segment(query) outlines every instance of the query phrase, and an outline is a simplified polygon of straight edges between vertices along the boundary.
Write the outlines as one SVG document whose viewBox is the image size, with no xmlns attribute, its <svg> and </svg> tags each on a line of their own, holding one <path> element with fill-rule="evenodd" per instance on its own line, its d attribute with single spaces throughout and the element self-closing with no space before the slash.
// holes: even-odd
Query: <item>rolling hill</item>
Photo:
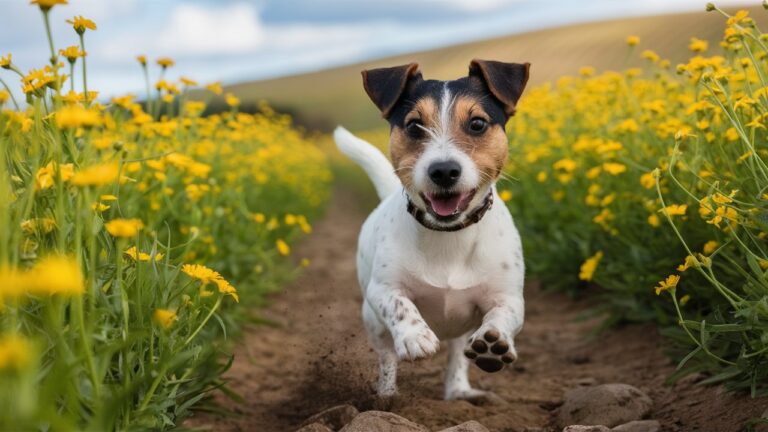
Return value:
<svg viewBox="0 0 768 432">
<path fill-rule="evenodd" d="M 479 58 L 532 63 L 531 84 L 540 84 L 568 74 L 576 74 L 581 66 L 591 66 L 599 70 L 618 70 L 643 64 L 639 53 L 646 49 L 652 49 L 675 64 L 688 58 L 691 54 L 687 47 L 692 36 L 710 41 L 710 52 L 720 52 L 719 43 L 726 21 L 718 12 L 700 12 L 625 19 L 573 25 L 514 35 L 381 59 L 304 74 L 231 85 L 226 89 L 238 95 L 244 102 L 266 100 L 279 110 L 293 114 L 299 123 L 311 129 L 328 130 L 340 123 L 353 130 L 363 130 L 384 125 L 379 114 L 362 89 L 360 74 L 362 69 L 418 62 L 426 78 L 449 79 L 465 75 L 470 59 Z M 761 8 L 752 7 L 750 13 L 760 25 L 768 22 L 768 13 Z M 627 35 L 638 35 L 642 40 L 632 53 L 625 42 Z"/>
</svg>

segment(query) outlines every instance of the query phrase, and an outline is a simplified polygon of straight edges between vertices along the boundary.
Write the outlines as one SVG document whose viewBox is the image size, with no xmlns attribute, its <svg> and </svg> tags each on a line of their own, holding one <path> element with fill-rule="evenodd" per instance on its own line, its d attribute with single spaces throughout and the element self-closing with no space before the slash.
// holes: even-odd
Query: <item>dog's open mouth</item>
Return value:
<svg viewBox="0 0 768 432">
<path fill-rule="evenodd" d="M 428 207 L 428 211 L 441 219 L 450 218 L 455 216 L 466 210 L 476 191 L 474 188 L 473 190 L 461 192 L 441 192 L 421 194 Z"/>
</svg>

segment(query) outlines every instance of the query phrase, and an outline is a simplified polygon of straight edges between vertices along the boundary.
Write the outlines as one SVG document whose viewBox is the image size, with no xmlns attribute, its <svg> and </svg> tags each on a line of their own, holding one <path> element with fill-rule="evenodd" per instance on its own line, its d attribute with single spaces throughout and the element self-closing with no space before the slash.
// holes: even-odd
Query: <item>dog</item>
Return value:
<svg viewBox="0 0 768 432">
<path fill-rule="evenodd" d="M 339 126 L 333 134 L 338 148 L 367 172 L 381 201 L 362 226 L 356 259 L 358 278 L 363 293 L 362 316 L 370 343 L 379 356 L 379 376 L 376 391 L 381 398 L 397 394 L 397 361 L 429 357 L 439 350 L 441 340 L 447 342 L 449 359 L 445 376 L 444 399 L 475 399 L 487 397 L 490 393 L 472 388 L 467 375 L 470 361 L 486 372 L 498 372 L 518 358 L 513 339 L 522 329 L 524 316 L 524 266 L 520 237 L 509 211 L 500 201 L 495 184 L 502 174 L 508 155 L 508 142 L 505 128 L 528 81 L 530 65 L 473 59 L 466 77 L 450 81 L 424 80 L 416 64 L 362 71 L 364 89 L 390 126 L 390 161 L 378 149 Z"/>
</svg>

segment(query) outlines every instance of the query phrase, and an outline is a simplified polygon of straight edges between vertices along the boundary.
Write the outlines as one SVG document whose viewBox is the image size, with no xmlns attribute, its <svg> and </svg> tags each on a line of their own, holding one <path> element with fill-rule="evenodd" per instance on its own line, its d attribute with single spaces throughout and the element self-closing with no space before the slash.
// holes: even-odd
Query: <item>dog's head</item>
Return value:
<svg viewBox="0 0 768 432">
<path fill-rule="evenodd" d="M 501 174 L 508 155 L 508 144 L 505 128 L 506 121 L 514 114 L 516 105 L 528 80 L 529 64 L 504 63 L 493 61 L 473 60 L 470 64 L 468 76 L 452 81 L 424 80 L 415 63 L 396 67 L 367 70 L 362 72 L 365 90 L 391 125 L 390 154 L 396 171 L 414 205 L 424 210 L 431 223 L 446 226 L 459 222 L 473 209 L 482 204 L 492 185 Z"/>
</svg>

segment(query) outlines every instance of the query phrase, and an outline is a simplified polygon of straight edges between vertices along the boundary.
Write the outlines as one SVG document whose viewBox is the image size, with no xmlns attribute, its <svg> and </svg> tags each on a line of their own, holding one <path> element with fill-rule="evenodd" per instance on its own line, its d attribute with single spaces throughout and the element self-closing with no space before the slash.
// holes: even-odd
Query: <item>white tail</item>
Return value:
<svg viewBox="0 0 768 432">
<path fill-rule="evenodd" d="M 357 137 L 343 127 L 339 126 L 334 130 L 334 139 L 339 150 L 359 165 L 366 172 L 373 183 L 378 195 L 381 200 L 402 188 L 399 178 L 395 175 L 393 167 L 384 154 L 371 144 Z"/>
</svg>

